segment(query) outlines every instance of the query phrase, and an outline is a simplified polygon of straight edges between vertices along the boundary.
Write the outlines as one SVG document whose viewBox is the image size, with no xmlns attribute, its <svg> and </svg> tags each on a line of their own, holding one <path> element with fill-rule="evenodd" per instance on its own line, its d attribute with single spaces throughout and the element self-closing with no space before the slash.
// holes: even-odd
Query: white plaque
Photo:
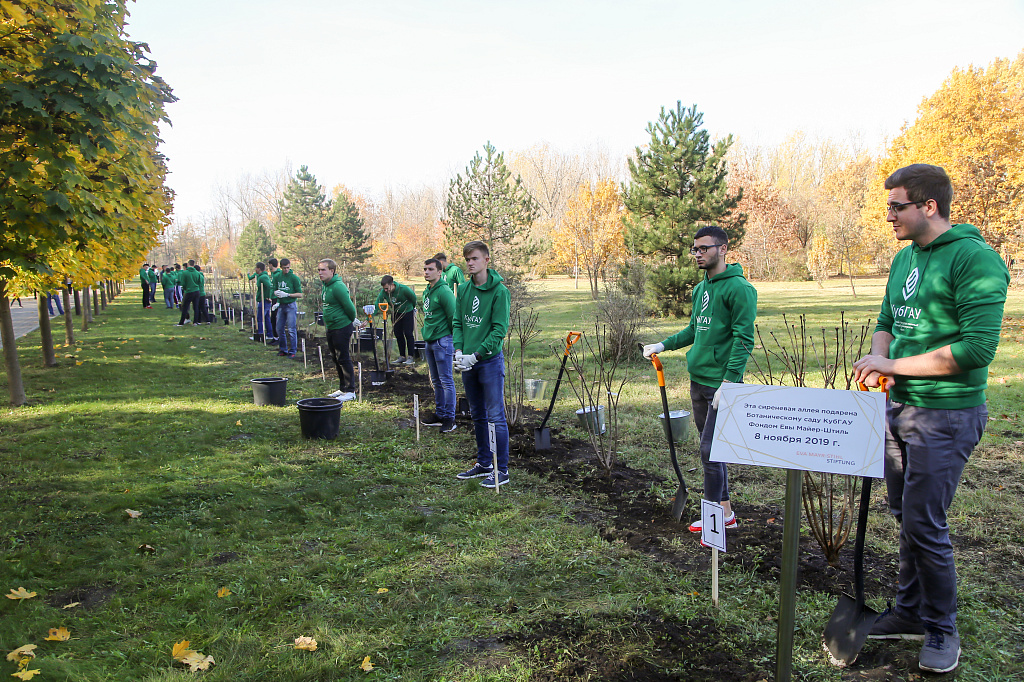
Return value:
<svg viewBox="0 0 1024 682">
<path fill-rule="evenodd" d="M 701 538 L 704 544 L 722 552 L 726 552 L 726 535 L 724 507 L 720 504 L 703 499 L 701 499 L 701 513 L 702 525 Z"/>
</svg>

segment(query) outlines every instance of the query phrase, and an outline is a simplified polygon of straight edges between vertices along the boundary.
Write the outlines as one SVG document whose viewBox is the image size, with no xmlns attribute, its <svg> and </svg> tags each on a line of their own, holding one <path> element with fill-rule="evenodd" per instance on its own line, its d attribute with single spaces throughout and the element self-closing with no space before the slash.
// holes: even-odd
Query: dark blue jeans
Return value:
<svg viewBox="0 0 1024 682">
<path fill-rule="evenodd" d="M 297 352 L 297 303 L 293 297 L 289 303 L 281 302 L 277 311 L 276 324 L 279 341 L 279 350 L 293 354 Z"/>
<path fill-rule="evenodd" d="M 453 360 L 454 354 L 453 337 L 449 335 L 436 340 L 426 342 L 426 357 L 431 381 L 435 396 L 435 413 L 441 420 L 453 420 L 455 415 L 455 388 L 453 376 Z"/>
<path fill-rule="evenodd" d="M 699 447 L 703 469 L 704 487 L 703 498 L 716 503 L 729 500 L 728 475 L 725 463 L 709 461 L 717 416 L 717 410 L 711 407 L 712 400 L 717 389 L 690 381 L 690 392 L 694 421 L 700 437 Z"/>
<path fill-rule="evenodd" d="M 971 452 L 980 440 L 987 422 L 988 414 L 986 405 L 962 409 L 931 409 L 890 401 L 887 410 L 887 434 L 885 450 L 885 473 L 890 509 L 901 525 L 899 543 L 899 584 L 896 603 L 896 611 L 906 619 L 922 621 L 926 627 L 949 633 L 956 633 L 957 579 L 946 515 Z"/>
<path fill-rule="evenodd" d="M 505 416 L 503 398 L 505 371 L 503 354 L 500 353 L 494 357 L 480 362 L 471 369 L 462 372 L 465 394 L 471 410 L 477 447 L 477 464 L 488 467 L 494 466 L 490 443 L 490 425 L 494 426 L 498 469 L 503 472 L 508 470 L 509 446 L 509 433 Z"/>
<path fill-rule="evenodd" d="M 173 287 L 169 287 L 163 289 L 165 304 L 166 308 L 174 308 L 175 291 Z"/>
<path fill-rule="evenodd" d="M 268 341 L 273 337 L 273 329 L 271 325 L 270 314 L 270 309 L 272 305 L 272 301 L 266 300 L 257 303 L 256 310 L 256 320 L 257 322 L 256 333 L 260 335 L 266 333 L 266 337 Z"/>
</svg>

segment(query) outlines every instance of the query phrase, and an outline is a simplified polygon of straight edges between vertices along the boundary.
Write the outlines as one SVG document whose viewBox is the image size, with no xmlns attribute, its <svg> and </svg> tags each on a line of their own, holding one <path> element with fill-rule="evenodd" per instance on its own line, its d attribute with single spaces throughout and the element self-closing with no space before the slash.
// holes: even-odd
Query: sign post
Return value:
<svg viewBox="0 0 1024 682">
<path fill-rule="evenodd" d="M 712 548 L 712 603 L 715 608 L 719 606 L 719 552 L 726 552 L 726 535 L 724 507 L 720 504 L 702 499 L 701 504 L 702 530 L 702 543 Z"/>
</svg>

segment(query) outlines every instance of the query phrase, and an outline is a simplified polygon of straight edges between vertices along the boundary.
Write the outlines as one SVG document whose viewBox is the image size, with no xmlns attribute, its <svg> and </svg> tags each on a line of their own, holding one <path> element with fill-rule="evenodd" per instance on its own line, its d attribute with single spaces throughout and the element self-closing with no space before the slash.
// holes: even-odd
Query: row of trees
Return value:
<svg viewBox="0 0 1024 682">
<path fill-rule="evenodd" d="M 43 292 L 60 288 L 68 277 L 83 285 L 130 276 L 166 226 L 172 197 L 164 182 L 167 173 L 164 157 L 158 152 L 158 122 L 165 119 L 165 105 L 174 100 L 169 87 L 157 74 L 146 45 L 129 40 L 124 32 L 125 0 L 24 0 L 0 3 L 0 169 L 0 222 L 0 327 L 11 404 L 26 402 L 8 298 L 35 290 Z M 55 365 L 52 343 L 43 343 L 45 364 Z M 41 312 L 40 322 L 48 332 L 49 317 Z"/>
</svg>

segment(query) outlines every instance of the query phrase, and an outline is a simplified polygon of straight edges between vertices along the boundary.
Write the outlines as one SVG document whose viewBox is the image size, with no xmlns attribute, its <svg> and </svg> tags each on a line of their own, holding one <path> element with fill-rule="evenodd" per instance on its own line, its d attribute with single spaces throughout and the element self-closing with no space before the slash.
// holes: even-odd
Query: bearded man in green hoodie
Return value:
<svg viewBox="0 0 1024 682">
<path fill-rule="evenodd" d="M 725 257 L 728 250 L 728 234 L 719 226 L 706 226 L 697 230 L 690 253 L 695 259 L 698 268 L 706 272 L 706 276 L 694 289 L 690 323 L 685 329 L 659 343 L 644 346 L 643 353 L 647 360 L 654 353 L 691 346 L 686 356 L 694 421 L 700 436 L 700 448 L 704 480 L 704 499 L 721 504 L 724 509 L 726 528 L 734 528 L 738 524 L 730 503 L 727 471 L 725 463 L 709 461 L 717 414 L 716 394 L 723 382 L 742 383 L 746 364 L 754 345 L 754 322 L 756 317 L 757 291 L 744 277 L 740 264 L 726 264 Z M 688 527 L 692 533 L 702 532 L 701 520 L 697 520 Z"/>
<path fill-rule="evenodd" d="M 884 376 L 889 386 L 885 456 L 885 473 L 890 509 L 900 523 L 898 588 L 895 606 L 885 610 L 868 636 L 877 639 L 924 639 L 918 665 L 925 671 L 943 673 L 957 668 L 961 650 L 956 621 L 956 573 L 946 514 L 969 456 L 982 436 L 987 420 L 986 397 L 988 368 L 997 350 L 1009 279 L 1005 263 L 971 224 L 950 224 L 950 212 L 953 190 L 948 174 L 939 166 L 915 164 L 897 170 L 884 181 L 889 191 L 886 214 L 897 239 L 913 243 L 895 255 L 869 353 L 854 363 L 857 380 L 875 388 Z"/>
</svg>

